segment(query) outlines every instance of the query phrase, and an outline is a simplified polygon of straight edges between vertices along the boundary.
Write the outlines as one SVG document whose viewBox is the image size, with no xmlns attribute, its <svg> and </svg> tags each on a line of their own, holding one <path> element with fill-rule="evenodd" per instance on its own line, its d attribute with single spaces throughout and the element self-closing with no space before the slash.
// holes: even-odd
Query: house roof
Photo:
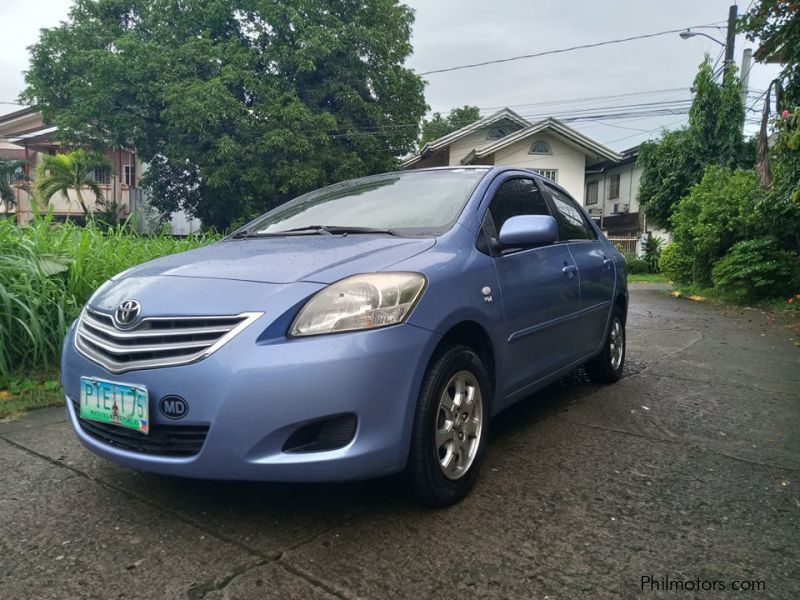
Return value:
<svg viewBox="0 0 800 600">
<path fill-rule="evenodd" d="M 551 131 L 558 134 L 569 142 L 583 150 L 587 154 L 595 155 L 610 161 L 619 161 L 623 159 L 623 155 L 608 148 L 552 117 L 545 119 L 495 141 L 486 144 L 474 150 L 463 161 L 468 162 L 475 158 L 482 158 L 490 155 L 501 149 L 544 131 Z"/>
<path fill-rule="evenodd" d="M 30 108 L 26 108 L 0 116 L 0 138 L 4 138 L 11 137 L 20 131 L 42 126 L 42 122 L 41 115 Z"/>
<path fill-rule="evenodd" d="M 591 171 L 593 173 L 601 173 L 606 170 L 620 167 L 624 165 L 637 162 L 640 147 L 638 145 L 620 152 L 621 158 L 616 160 L 607 160 L 592 166 Z"/>
<path fill-rule="evenodd" d="M 453 142 L 482 128 L 506 120 L 514 122 L 523 128 L 530 126 L 530 122 L 508 108 L 504 108 L 494 113 L 446 135 L 442 137 L 427 143 L 419 152 L 405 159 L 402 163 L 403 167 L 407 167 L 413 165 L 426 155 L 449 145 Z"/>
</svg>

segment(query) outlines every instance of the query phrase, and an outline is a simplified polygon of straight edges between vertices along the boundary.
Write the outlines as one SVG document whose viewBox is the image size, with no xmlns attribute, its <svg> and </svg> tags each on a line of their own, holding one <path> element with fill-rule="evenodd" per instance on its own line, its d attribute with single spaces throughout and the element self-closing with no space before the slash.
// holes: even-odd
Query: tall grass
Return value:
<svg viewBox="0 0 800 600">
<path fill-rule="evenodd" d="M 0 385 L 12 371 L 36 370 L 54 365 L 58 361 L 61 342 L 69 325 L 78 314 L 91 293 L 108 278 L 130 267 L 160 256 L 188 250 L 216 241 L 219 237 L 208 235 L 177 239 L 165 234 L 154 236 L 140 236 L 123 225 L 109 229 L 90 223 L 84 227 L 69 223 L 55 224 L 50 217 L 36 219 L 29 226 L 19 227 L 10 220 L 0 218 Z"/>
</svg>

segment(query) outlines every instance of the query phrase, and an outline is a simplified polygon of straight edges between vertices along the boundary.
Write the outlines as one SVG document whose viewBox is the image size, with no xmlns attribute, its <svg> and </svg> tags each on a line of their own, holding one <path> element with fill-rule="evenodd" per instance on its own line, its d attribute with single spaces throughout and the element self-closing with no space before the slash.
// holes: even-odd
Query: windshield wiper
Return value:
<svg viewBox="0 0 800 600">
<path fill-rule="evenodd" d="M 396 231 L 389 229 L 383 229 L 355 226 L 316 225 L 315 225 L 281 231 L 273 232 L 274 235 L 289 234 L 301 235 L 307 233 L 327 235 L 336 234 L 346 235 L 351 233 L 356 234 L 383 234 L 395 236 L 399 235 Z"/>
<path fill-rule="evenodd" d="M 242 239 L 260 237 L 293 236 L 296 235 L 337 235 L 358 234 L 382 234 L 394 236 L 400 236 L 395 230 L 354 226 L 312 225 L 280 231 L 264 232 L 245 230 L 238 231 L 229 237 L 232 239 Z"/>
<path fill-rule="evenodd" d="M 400 236 L 395 230 L 389 229 L 383 229 L 366 227 L 352 226 L 324 226 L 324 229 L 331 234 L 347 234 L 352 233 L 356 234 L 360 233 L 367 234 L 384 234 L 394 236 Z"/>
</svg>

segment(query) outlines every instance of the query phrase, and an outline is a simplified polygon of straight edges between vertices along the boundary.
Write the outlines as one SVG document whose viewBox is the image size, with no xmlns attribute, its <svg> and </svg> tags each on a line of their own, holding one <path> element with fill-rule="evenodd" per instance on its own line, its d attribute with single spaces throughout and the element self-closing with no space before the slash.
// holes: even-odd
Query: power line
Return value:
<svg viewBox="0 0 800 600">
<path fill-rule="evenodd" d="M 587 49 L 637 40 L 647 39 L 677 33 L 690 29 L 711 28 L 718 28 L 716 23 L 711 24 L 690 26 L 646 34 L 591 43 L 515 56 L 500 59 L 496 59 L 431 70 L 419 73 L 419 75 L 428 75 L 473 68 L 495 64 L 505 63 L 525 59 L 570 52 L 583 49 Z"/>
<path fill-rule="evenodd" d="M 505 108 L 516 108 L 534 106 L 541 106 L 557 104 L 560 105 L 571 103 L 580 103 L 595 100 L 601 100 L 619 98 L 626 98 L 634 96 L 651 95 L 661 93 L 667 93 L 679 91 L 689 91 L 690 87 L 680 87 L 676 88 L 668 88 L 656 90 L 643 91 L 608 95 L 572 98 L 555 100 L 507 105 L 501 105 L 486 107 L 478 107 L 482 111 L 487 111 Z"/>
</svg>

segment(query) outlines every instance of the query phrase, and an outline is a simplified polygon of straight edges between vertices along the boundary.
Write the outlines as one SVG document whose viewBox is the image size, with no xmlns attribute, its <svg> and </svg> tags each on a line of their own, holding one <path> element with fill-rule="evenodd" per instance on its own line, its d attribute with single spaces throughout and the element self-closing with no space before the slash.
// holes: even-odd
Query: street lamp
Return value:
<svg viewBox="0 0 800 600">
<path fill-rule="evenodd" d="M 679 33 L 679 36 L 683 39 L 688 39 L 692 37 L 698 36 L 702 36 L 707 38 L 715 42 L 723 47 L 727 46 L 725 43 L 705 33 L 692 31 L 687 29 L 687 30 Z"/>
</svg>

